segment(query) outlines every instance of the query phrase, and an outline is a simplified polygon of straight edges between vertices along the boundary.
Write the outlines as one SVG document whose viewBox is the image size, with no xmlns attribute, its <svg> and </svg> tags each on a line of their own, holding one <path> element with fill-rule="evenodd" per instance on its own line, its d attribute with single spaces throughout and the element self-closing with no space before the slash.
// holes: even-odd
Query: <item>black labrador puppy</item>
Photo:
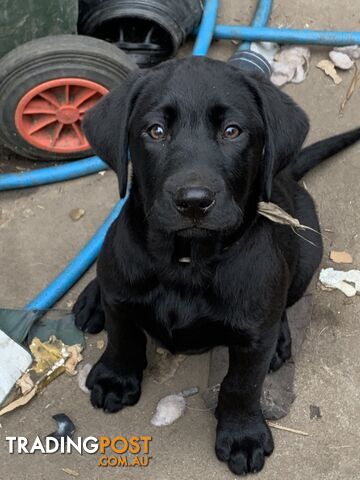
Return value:
<svg viewBox="0 0 360 480">
<path fill-rule="evenodd" d="M 134 73 L 86 114 L 84 129 L 94 151 L 117 172 L 121 197 L 126 195 L 129 154 L 134 168 L 129 196 L 121 213 L 108 232 L 98 261 L 97 278 L 82 293 L 74 309 L 78 327 L 91 332 L 102 330 L 104 323 L 109 337 L 106 351 L 90 372 L 87 381 L 93 405 L 113 413 L 140 400 L 142 372 L 146 366 L 146 333 L 158 340 L 172 352 L 199 352 L 217 345 L 229 346 L 229 370 L 221 386 L 216 414 L 217 418 L 216 454 L 236 474 L 260 471 L 273 449 L 273 438 L 259 407 L 262 384 L 269 369 L 276 370 L 291 354 L 291 343 L 285 310 L 302 297 L 322 257 L 321 237 L 312 230 L 302 231 L 300 236 L 289 227 L 273 223 L 258 214 L 258 201 L 272 201 L 303 223 L 318 232 L 320 228 L 311 196 L 296 182 L 303 174 L 322 160 L 360 138 L 360 129 L 316 144 L 300 152 L 309 127 L 305 113 L 286 95 L 264 78 L 244 74 L 237 68 L 205 57 L 168 61 L 145 73 Z"/>
</svg>

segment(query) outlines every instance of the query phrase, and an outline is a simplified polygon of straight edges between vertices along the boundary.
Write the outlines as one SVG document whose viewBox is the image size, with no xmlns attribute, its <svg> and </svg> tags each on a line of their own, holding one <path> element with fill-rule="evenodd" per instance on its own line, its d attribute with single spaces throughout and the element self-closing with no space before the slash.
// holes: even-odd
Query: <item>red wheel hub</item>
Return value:
<svg viewBox="0 0 360 480">
<path fill-rule="evenodd" d="M 86 111 L 94 105 L 108 90 L 100 84 L 88 80 L 75 78 L 62 78 L 42 83 L 33 88 L 20 99 L 15 114 L 15 123 L 18 131 L 25 140 L 35 147 L 55 153 L 73 153 L 88 150 L 90 146 L 81 129 L 81 121 Z"/>
</svg>

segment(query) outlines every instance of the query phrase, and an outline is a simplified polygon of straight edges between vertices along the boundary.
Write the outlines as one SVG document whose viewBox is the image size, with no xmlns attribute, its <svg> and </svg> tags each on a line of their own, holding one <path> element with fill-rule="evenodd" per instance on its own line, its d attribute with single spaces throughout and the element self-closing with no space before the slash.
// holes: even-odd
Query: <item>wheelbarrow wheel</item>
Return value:
<svg viewBox="0 0 360 480">
<path fill-rule="evenodd" d="M 11 150 L 18 154 L 31 159 L 52 161 L 57 160 L 69 160 L 91 155 L 91 149 L 81 129 L 81 121 L 86 111 L 91 107 L 106 93 L 121 82 L 129 73 L 137 67 L 123 51 L 101 40 L 84 36 L 68 35 L 58 35 L 45 37 L 23 44 L 10 52 L 0 60 L 0 142 Z"/>
</svg>

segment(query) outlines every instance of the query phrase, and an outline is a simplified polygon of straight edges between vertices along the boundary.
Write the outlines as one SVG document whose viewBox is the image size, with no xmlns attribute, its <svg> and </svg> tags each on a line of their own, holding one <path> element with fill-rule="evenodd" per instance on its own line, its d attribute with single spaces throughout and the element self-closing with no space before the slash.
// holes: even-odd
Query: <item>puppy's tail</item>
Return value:
<svg viewBox="0 0 360 480">
<path fill-rule="evenodd" d="M 352 130 L 315 143 L 303 149 L 299 154 L 294 163 L 289 165 L 291 174 L 294 179 L 298 181 L 310 170 L 325 160 L 341 151 L 354 143 L 360 139 L 360 128 Z"/>
</svg>

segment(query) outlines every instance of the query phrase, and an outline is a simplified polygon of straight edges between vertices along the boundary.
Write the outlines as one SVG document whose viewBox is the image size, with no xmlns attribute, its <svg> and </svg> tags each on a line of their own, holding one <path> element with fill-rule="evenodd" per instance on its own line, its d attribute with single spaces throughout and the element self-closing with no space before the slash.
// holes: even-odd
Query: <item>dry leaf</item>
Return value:
<svg viewBox="0 0 360 480">
<path fill-rule="evenodd" d="M 104 348 L 104 344 L 105 344 L 104 340 L 98 340 L 96 343 L 96 347 L 100 350 Z"/>
<path fill-rule="evenodd" d="M 342 78 L 340 77 L 336 71 L 335 66 L 330 60 L 322 60 L 317 64 L 317 68 L 319 68 L 325 72 L 325 74 L 331 77 L 335 84 L 338 84 L 342 82 Z"/>
<path fill-rule="evenodd" d="M 352 257 L 348 252 L 342 251 L 331 251 L 330 254 L 330 258 L 333 262 L 337 263 L 350 264 L 353 262 L 353 258 Z"/>
<path fill-rule="evenodd" d="M 271 202 L 259 202 L 258 205 L 258 210 L 257 210 L 259 214 L 264 216 L 273 222 L 294 227 L 295 228 L 303 228 L 298 219 L 293 217 L 277 205 Z"/>
<path fill-rule="evenodd" d="M 28 372 L 25 372 L 19 379 L 16 383 L 16 384 L 21 390 L 22 395 L 26 395 L 28 393 L 34 388 L 34 384 Z"/>
<path fill-rule="evenodd" d="M 80 475 L 79 472 L 76 471 L 69 468 L 62 468 L 62 471 L 69 475 L 74 477 L 78 477 Z"/>
<path fill-rule="evenodd" d="M 10 403 L 0 410 L 0 416 L 1 416 L 16 409 L 17 408 L 26 404 L 36 395 L 37 391 L 35 387 L 30 391 L 30 392 L 25 395 L 18 398 Z"/>
<path fill-rule="evenodd" d="M 70 355 L 70 357 L 66 360 L 65 364 L 65 368 L 66 372 L 67 373 L 72 376 L 77 374 L 76 368 L 77 364 L 82 361 L 83 357 L 81 354 L 82 349 L 81 345 L 77 344 L 71 346 L 67 346 L 67 350 Z"/>
<path fill-rule="evenodd" d="M 76 221 L 80 219 L 80 218 L 84 216 L 85 212 L 85 210 L 81 208 L 76 208 L 72 210 L 71 210 L 69 214 L 70 218 L 74 221 Z"/>
</svg>

